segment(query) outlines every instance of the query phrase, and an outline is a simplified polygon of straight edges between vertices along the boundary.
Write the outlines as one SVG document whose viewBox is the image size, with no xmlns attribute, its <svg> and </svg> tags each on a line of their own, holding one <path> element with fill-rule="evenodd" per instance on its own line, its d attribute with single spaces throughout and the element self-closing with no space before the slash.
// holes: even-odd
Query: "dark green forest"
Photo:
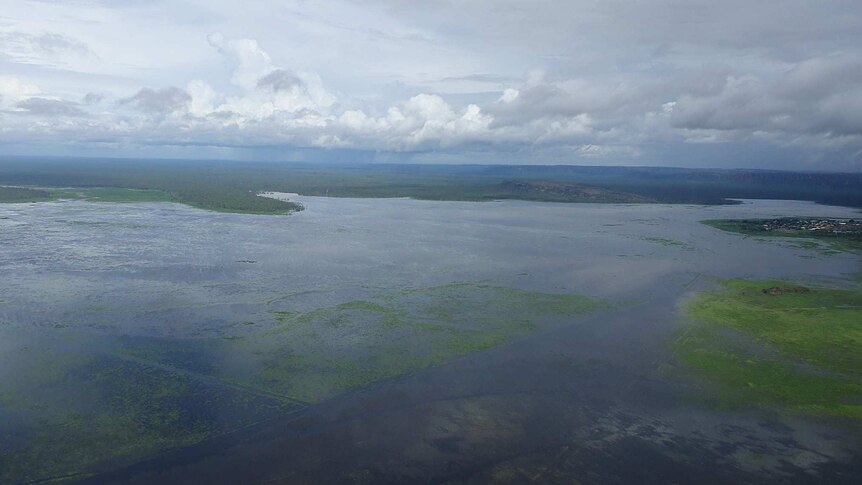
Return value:
<svg viewBox="0 0 862 485">
<path fill-rule="evenodd" d="M 407 165 L 391 164 L 317 165 L 296 163 L 165 160 L 0 159 L 0 201 L 30 201 L 50 198 L 44 187 L 113 187 L 160 190 L 168 193 L 171 200 L 205 209 L 230 212 L 278 214 L 301 210 L 301 205 L 257 196 L 260 191 L 293 192 L 310 196 L 351 197 L 411 197 L 417 199 L 479 201 L 510 199 L 565 202 L 660 203 L 726 204 L 737 198 L 782 199 L 807 200 L 827 204 L 862 207 L 862 174 L 769 171 L 755 170 L 713 170 L 637 167 L 460 165 Z"/>
</svg>

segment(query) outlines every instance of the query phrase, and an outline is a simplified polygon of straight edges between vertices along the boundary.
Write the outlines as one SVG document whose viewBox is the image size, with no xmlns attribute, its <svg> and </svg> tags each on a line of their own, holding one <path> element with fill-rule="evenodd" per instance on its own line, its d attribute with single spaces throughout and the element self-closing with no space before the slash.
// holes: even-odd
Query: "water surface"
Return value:
<svg viewBox="0 0 862 485">
<path fill-rule="evenodd" d="M 697 385 L 674 377 L 666 341 L 684 322 L 677 307 L 692 291 L 712 287 L 716 278 L 779 278 L 807 283 L 852 284 L 860 268 L 857 256 L 806 250 L 790 240 L 767 240 L 726 233 L 698 223 L 701 219 L 800 216 L 859 217 L 855 210 L 788 201 L 752 201 L 732 206 L 552 204 L 517 201 L 478 203 L 304 197 L 305 211 L 285 217 L 212 213 L 170 203 L 111 204 L 77 201 L 0 205 L 0 416 L 0 470 L 11 480 L 22 481 L 67 475 L 77 479 L 153 457 L 113 475 L 97 475 L 93 480 L 138 481 L 199 481 L 232 479 L 237 482 L 525 481 L 606 483 L 639 481 L 684 482 L 848 480 L 860 469 L 860 432 L 856 424 L 756 410 L 717 411 L 689 398 Z M 389 312 L 403 312 L 413 329 L 424 313 L 435 313 L 432 324 L 449 322 L 460 331 L 486 317 L 515 324 L 495 343 L 452 353 L 446 340 L 432 358 L 414 364 L 432 333 L 361 333 Z M 537 295 L 584 296 L 601 306 L 553 314 Z M 335 370 L 354 379 L 303 388 L 285 375 L 334 375 L 322 362 L 346 362 Z M 369 373 L 353 350 L 371 342 L 395 356 Z M 283 363 L 302 348 L 335 341 L 320 359 L 285 369 Z M 283 331 L 297 321 L 314 334 Z"/>
</svg>

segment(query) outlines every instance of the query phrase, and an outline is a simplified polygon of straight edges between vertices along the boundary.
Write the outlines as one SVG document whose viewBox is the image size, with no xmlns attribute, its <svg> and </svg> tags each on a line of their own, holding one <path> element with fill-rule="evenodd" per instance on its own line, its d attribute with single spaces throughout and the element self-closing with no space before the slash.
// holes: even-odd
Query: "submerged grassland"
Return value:
<svg viewBox="0 0 862 485">
<path fill-rule="evenodd" d="M 680 334 L 673 344 L 674 351 L 681 362 L 709 384 L 710 394 L 718 404 L 732 406 L 750 404 L 771 406 L 795 412 L 862 418 L 862 290 L 818 287 L 808 288 L 782 281 L 730 280 L 724 282 L 721 290 L 701 293 L 685 305 L 685 313 L 696 322 Z"/>
<path fill-rule="evenodd" d="M 272 304 L 265 320 L 237 322 L 224 328 L 220 337 L 183 338 L 98 335 L 75 330 L 73 325 L 44 328 L 32 338 L 8 327 L 0 327 L 0 465 L 0 483 L 71 480 L 138 460 L 173 447 L 193 444 L 383 379 L 402 375 L 470 353 L 496 346 L 541 329 L 573 323 L 574 316 L 605 306 L 601 302 L 577 295 L 543 293 L 489 285 L 468 283 L 382 293 L 376 297 L 300 311 L 284 300 Z"/>
<path fill-rule="evenodd" d="M 499 345 L 542 328 L 569 323 L 572 316 L 600 308 L 604 304 L 580 295 L 553 294 L 480 284 L 467 283 L 385 293 L 368 300 L 355 300 L 306 312 L 293 311 L 288 307 L 271 310 L 274 322 L 249 322 L 226 329 L 220 340 L 199 340 L 191 345 L 185 341 L 135 341 L 125 350 L 137 357 L 191 369 L 212 360 L 206 371 L 222 380 L 286 399 L 304 402 L 318 402 L 347 390 L 364 386 L 379 380 L 409 373 L 452 358 Z M 210 359 L 207 354 L 233 355 L 231 363 Z"/>
</svg>

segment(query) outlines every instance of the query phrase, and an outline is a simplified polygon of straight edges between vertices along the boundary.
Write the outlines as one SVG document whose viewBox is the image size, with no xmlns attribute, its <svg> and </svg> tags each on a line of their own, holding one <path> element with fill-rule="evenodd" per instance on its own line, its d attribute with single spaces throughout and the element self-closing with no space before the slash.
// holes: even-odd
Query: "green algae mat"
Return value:
<svg viewBox="0 0 862 485">
<path fill-rule="evenodd" d="M 697 377 L 705 381 L 710 398 L 720 405 L 735 406 L 749 404 L 764 405 L 792 412 L 862 418 L 862 290 L 803 286 L 789 282 L 754 280 L 728 280 L 720 290 L 701 293 L 685 305 L 686 314 L 696 323 L 683 330 L 673 344 L 676 356 Z"/>
<path fill-rule="evenodd" d="M 184 368 L 198 368 L 205 363 L 205 372 L 222 380 L 285 399 L 307 403 L 318 402 L 349 389 L 360 387 L 379 380 L 405 374 L 462 355 L 496 346 L 539 329 L 571 322 L 569 317 L 602 307 L 602 303 L 577 295 L 541 293 L 481 284 L 453 284 L 439 287 L 385 293 L 369 300 L 354 300 L 305 312 L 297 312 L 288 307 L 272 309 L 272 322 L 246 322 L 225 332 L 220 339 L 186 341 L 170 340 L 133 340 L 121 350 L 127 355 Z M 231 360 L 213 359 L 213 355 L 230 355 Z"/>
<path fill-rule="evenodd" d="M 0 483 L 64 482 L 127 464 L 172 448 L 192 444 L 289 412 L 380 380 L 403 375 L 467 354 L 496 346 L 533 332 L 574 322 L 573 317 L 605 306 L 600 302 L 577 295 L 541 293 L 481 284 L 455 284 L 438 287 L 385 292 L 372 299 L 350 301 L 301 312 L 282 301 L 271 304 L 265 321 L 240 321 L 223 329 L 219 337 L 183 338 L 102 335 L 53 326 L 42 328 L 34 335 L 20 334 L 25 330 L 0 327 L 0 370 Z"/>
</svg>

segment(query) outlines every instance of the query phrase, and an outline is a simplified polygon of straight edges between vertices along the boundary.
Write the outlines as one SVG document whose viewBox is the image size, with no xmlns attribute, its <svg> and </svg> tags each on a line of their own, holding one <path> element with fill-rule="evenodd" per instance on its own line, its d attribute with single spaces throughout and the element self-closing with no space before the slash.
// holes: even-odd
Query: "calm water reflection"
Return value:
<svg viewBox="0 0 862 485">
<path fill-rule="evenodd" d="M 64 401 L 88 402 L 75 385 L 51 385 L 59 369 L 75 367 L 96 401 L 129 379 L 174 389 L 192 401 L 168 400 L 159 405 L 176 408 L 184 445 L 266 419 L 264 423 L 95 480 L 141 481 L 172 480 L 179 482 L 212 480 L 309 482 L 332 481 L 570 481 L 601 483 L 644 481 L 713 482 L 852 478 L 860 459 L 859 427 L 756 411 L 719 412 L 684 398 L 687 384 L 668 378 L 661 370 L 672 363 L 665 346 L 669 333 L 681 323 L 676 304 L 692 290 L 711 287 L 714 278 L 753 277 L 850 284 L 859 268 L 858 256 L 824 254 L 792 244 L 723 233 L 697 222 L 709 218 L 804 216 L 859 217 L 857 210 L 786 201 L 751 201 L 735 206 L 594 205 L 517 202 L 472 203 L 358 199 L 302 198 L 307 210 L 287 217 L 211 213 L 173 204 L 103 204 L 80 202 L 0 205 L 0 414 L 0 453 L 36 463 L 55 459 L 27 445 L 63 435 L 62 426 L 75 420 L 62 410 Z M 547 328 L 515 342 L 315 405 L 280 401 L 218 374 L 223 366 L 244 366 L 245 354 L 232 353 L 233 341 L 279 326 L 273 310 L 301 313 L 396 292 L 467 282 L 542 292 L 584 295 L 614 304 L 612 308 L 577 317 L 570 326 Z M 154 360 L 148 352 L 166 342 L 179 342 L 171 355 Z M 129 462 L 82 459 L 95 472 Z M 16 470 L 8 459 L 0 463 L 13 477 L 44 478 Z M 144 451 L 129 450 L 127 456 L 142 457 L 159 448 L 152 444 Z M 42 401 L 37 407 L 21 404 L 35 394 Z M 133 387 L 123 392 L 127 399 L 141 399 Z M 133 406 L 121 400 L 93 407 Z M 33 348 L 52 354 L 34 356 Z"/>
</svg>

